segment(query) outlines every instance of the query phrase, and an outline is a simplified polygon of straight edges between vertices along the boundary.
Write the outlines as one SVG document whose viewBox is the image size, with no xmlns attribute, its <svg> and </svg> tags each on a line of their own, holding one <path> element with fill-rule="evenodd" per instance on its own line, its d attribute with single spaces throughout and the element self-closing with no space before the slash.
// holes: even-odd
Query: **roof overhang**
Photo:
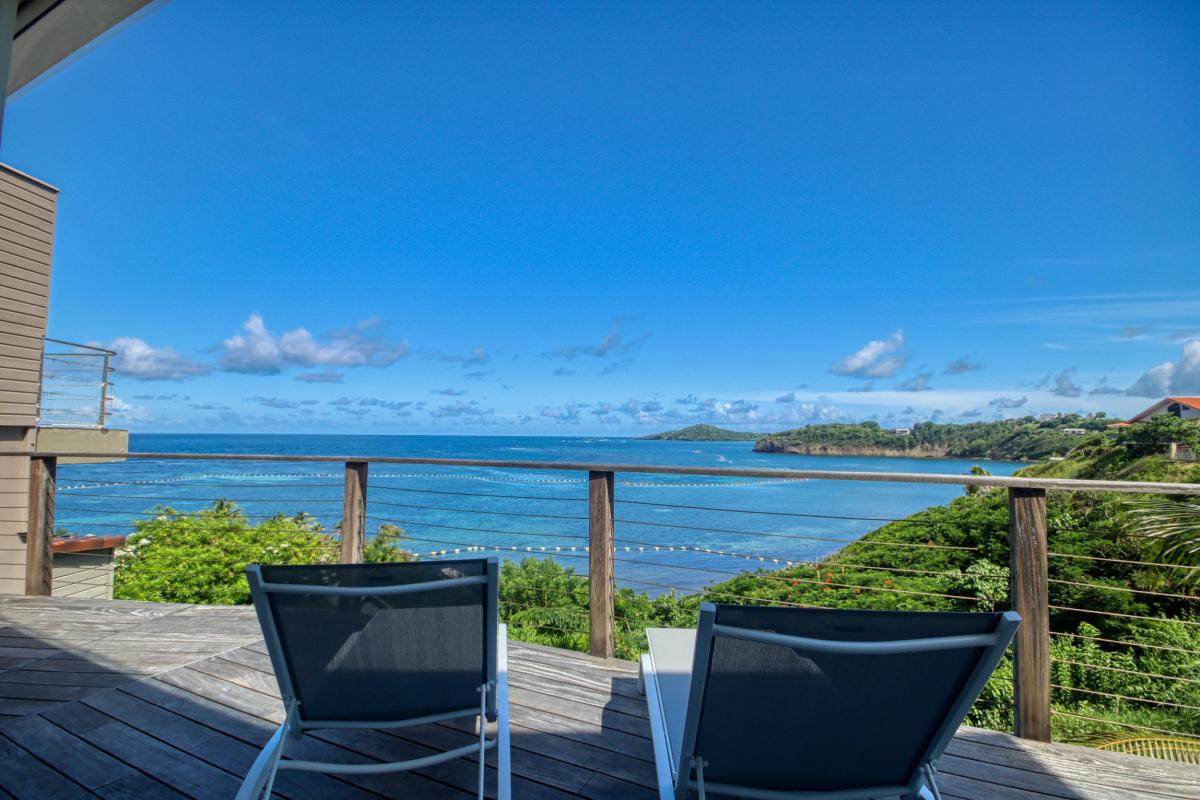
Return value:
<svg viewBox="0 0 1200 800">
<path fill-rule="evenodd" d="M 17 10 L 7 94 L 12 94 L 82 49 L 98 37 L 111 30 L 132 15 L 150 5 L 155 0 L 20 0 Z"/>
<path fill-rule="evenodd" d="M 1134 423 L 1143 421 L 1165 410 L 1171 405 L 1176 404 L 1199 410 L 1200 410 L 1200 398 L 1190 397 L 1166 397 L 1140 413 L 1129 418 L 1128 422 Z"/>
</svg>

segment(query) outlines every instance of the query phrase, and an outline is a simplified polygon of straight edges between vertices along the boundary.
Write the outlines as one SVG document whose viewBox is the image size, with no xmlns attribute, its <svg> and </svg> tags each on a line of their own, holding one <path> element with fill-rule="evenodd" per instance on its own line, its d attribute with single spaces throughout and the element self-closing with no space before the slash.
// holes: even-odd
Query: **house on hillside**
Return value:
<svg viewBox="0 0 1200 800">
<path fill-rule="evenodd" d="M 1148 420 L 1159 415 L 1170 415 L 1186 420 L 1193 420 L 1200 424 L 1200 397 L 1166 397 L 1138 414 L 1131 417 L 1125 422 L 1112 424 L 1106 427 L 1114 430 Z M 1172 460 L 1194 462 L 1200 461 L 1200 452 L 1174 442 L 1168 442 L 1165 449 Z"/>
<path fill-rule="evenodd" d="M 1161 414 L 1169 414 L 1183 419 L 1194 420 L 1200 420 L 1200 397 L 1168 397 L 1159 401 L 1145 410 L 1127 420 L 1126 425 L 1144 421 Z"/>
</svg>

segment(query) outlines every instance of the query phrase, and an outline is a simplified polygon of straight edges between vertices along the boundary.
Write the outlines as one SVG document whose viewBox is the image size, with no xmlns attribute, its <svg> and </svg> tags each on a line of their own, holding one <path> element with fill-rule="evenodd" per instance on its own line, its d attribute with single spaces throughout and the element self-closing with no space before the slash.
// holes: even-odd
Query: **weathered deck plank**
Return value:
<svg viewBox="0 0 1200 800">
<path fill-rule="evenodd" d="M 283 714 L 252 610 L 52 598 L 0 598 L 0 800 L 50 798 L 228 798 Z M 510 644 L 513 791 L 516 798 L 618 800 L 655 797 L 653 757 L 644 701 L 637 692 L 634 664 L 514 642 Z M 1200 769 L 1071 746 L 1037 744 L 990 731 L 962 729 L 939 766 L 944 797 L 955 800 L 1200 800 Z M 276 795 L 282 798 L 469 798 L 478 765 L 464 759 L 401 775 L 338 777 L 281 772 Z M 316 760 L 355 762 L 412 758 L 470 742 L 475 736 L 468 724 L 449 723 L 393 732 L 324 731 L 304 737 L 295 755 Z M 494 784 L 494 761 L 489 767 L 489 795 Z"/>
</svg>

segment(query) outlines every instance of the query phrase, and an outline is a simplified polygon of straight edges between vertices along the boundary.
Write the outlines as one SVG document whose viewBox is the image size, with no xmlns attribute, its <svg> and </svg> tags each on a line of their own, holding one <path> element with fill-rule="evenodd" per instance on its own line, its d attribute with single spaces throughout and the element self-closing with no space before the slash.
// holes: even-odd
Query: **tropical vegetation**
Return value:
<svg viewBox="0 0 1200 800">
<path fill-rule="evenodd" d="M 1046 419 L 1029 416 L 1016 419 L 958 424 L 921 422 L 908 429 L 887 429 L 874 422 L 820 424 L 767 435 L 756 441 L 755 451 L 815 454 L 863 455 L 893 455 L 1033 461 L 1065 455 L 1079 446 L 1084 439 L 1093 442 L 1103 438 L 1108 424 L 1115 422 L 1101 414 L 1087 415 L 1065 414 Z"/>
<path fill-rule="evenodd" d="M 137 519 L 124 547 L 117 550 L 114 567 L 114 596 L 121 599 L 208 604 L 245 604 L 252 601 L 243 570 L 250 563 L 295 564 L 337 563 L 340 557 L 340 540 L 305 512 L 292 516 L 280 514 L 254 525 L 235 504 L 219 499 L 207 510 L 183 512 L 164 506 L 153 508 L 146 519 Z M 400 545 L 401 529 L 384 524 L 364 547 L 364 559 L 369 562 L 406 561 L 412 558 Z"/>
</svg>

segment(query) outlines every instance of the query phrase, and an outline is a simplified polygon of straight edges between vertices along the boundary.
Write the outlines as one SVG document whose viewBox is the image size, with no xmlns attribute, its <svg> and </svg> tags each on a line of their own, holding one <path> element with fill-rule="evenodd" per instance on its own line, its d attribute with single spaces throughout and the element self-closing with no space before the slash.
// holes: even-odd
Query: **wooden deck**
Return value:
<svg viewBox="0 0 1200 800">
<path fill-rule="evenodd" d="M 274 682 L 251 609 L 50 598 L 0 597 L 0 798 L 229 798 L 282 715 Z M 513 790 L 515 798 L 652 798 L 654 774 L 644 700 L 637 694 L 634 664 L 513 642 L 510 647 Z M 983 730 L 963 729 L 939 767 L 944 796 L 961 800 L 1067 800 L 1200 799 L 1200 769 L 1065 745 L 1039 745 Z M 468 798 L 476 769 L 464 759 L 406 775 L 337 779 L 325 776 L 281 772 L 276 796 L 292 798 Z M 462 744 L 473 738 L 466 727 L 449 724 L 389 733 L 328 732 L 308 736 L 297 754 L 318 760 L 403 760 Z"/>
</svg>

